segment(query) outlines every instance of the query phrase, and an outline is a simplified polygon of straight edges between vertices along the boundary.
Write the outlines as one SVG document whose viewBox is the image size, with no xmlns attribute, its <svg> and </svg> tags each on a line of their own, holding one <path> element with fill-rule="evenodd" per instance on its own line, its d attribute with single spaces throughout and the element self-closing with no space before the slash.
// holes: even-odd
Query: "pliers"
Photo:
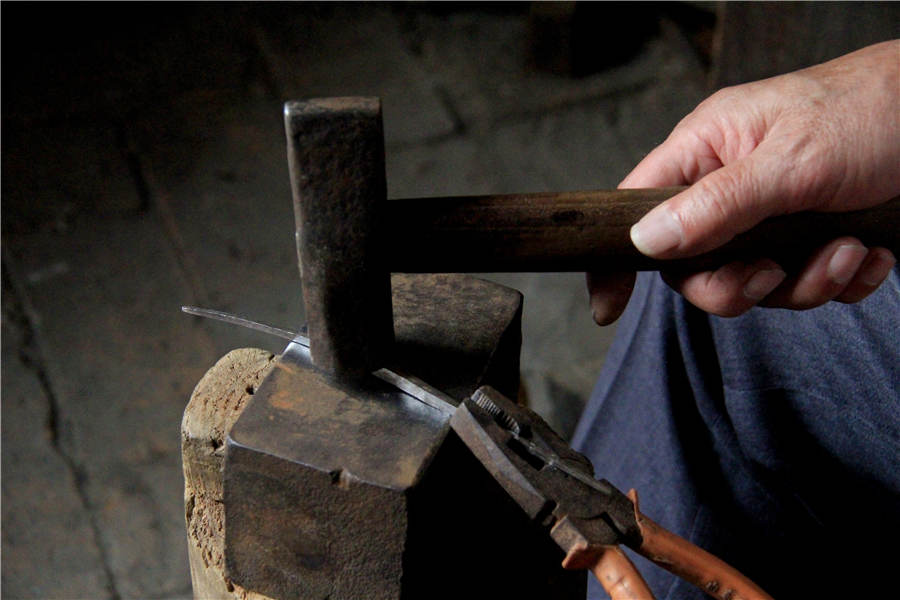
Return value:
<svg viewBox="0 0 900 600">
<path fill-rule="evenodd" d="M 657 524 L 640 512 L 636 491 L 624 494 L 605 480 L 595 480 L 590 460 L 567 445 L 538 414 L 511 401 L 492 388 L 483 386 L 457 408 L 450 421 L 451 427 L 499 483 L 536 524 L 546 529 L 566 554 L 562 566 L 568 569 L 590 569 L 613 600 L 653 600 L 653 595 L 635 566 L 618 546 L 624 545 L 721 600 L 772 600 L 766 592 L 725 562 Z"/>
</svg>

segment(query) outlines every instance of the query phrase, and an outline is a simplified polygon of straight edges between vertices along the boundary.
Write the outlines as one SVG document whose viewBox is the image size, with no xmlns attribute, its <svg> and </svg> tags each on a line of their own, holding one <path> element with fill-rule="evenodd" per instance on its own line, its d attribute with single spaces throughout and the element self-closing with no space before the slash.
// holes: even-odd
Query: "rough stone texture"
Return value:
<svg viewBox="0 0 900 600">
<path fill-rule="evenodd" d="M 244 348 L 230 352 L 219 360 L 203 377 L 197 385 L 184 412 L 181 431 L 184 480 L 185 523 L 187 528 L 188 550 L 194 597 L 198 599 L 211 600 L 215 598 L 249 600 L 266 600 L 265 596 L 244 589 L 227 581 L 224 574 L 224 497 L 222 471 L 226 436 L 259 385 L 274 365 L 274 354 L 260 349 Z"/>
<path fill-rule="evenodd" d="M 77 479 L 79 474 L 56 446 L 56 427 L 54 409 L 41 381 L 27 324 L 20 307 L 15 306 L 9 293 L 5 291 L 3 299 L 2 344 L 3 417 L 2 422 L 2 551 L 3 556 L 2 587 L 5 598 L 111 598 L 110 582 L 105 572 L 89 509 L 78 488 Z"/>
<path fill-rule="evenodd" d="M 46 233 L 23 236 L 10 243 L 11 253 L 26 274 L 38 272 L 63 259 L 69 268 L 48 279 L 26 278 L 25 289 L 39 318 L 34 327 L 50 384 L 58 403 L 57 424 L 60 448 L 84 475 L 82 484 L 100 531 L 100 539 L 119 593 L 128 597 L 144 597 L 183 591 L 187 574 L 182 525 L 171 520 L 172 511 L 181 512 L 179 498 L 171 493 L 180 483 L 179 460 L 173 423 L 177 423 L 193 384 L 212 360 L 209 341 L 202 335 L 185 336 L 185 323 L 176 310 L 180 300 L 188 294 L 170 250 L 159 232 L 158 222 L 153 219 L 109 219 L 95 223 L 77 220 L 66 233 Z M 140 251 L 146 258 L 122 261 L 122 257 L 134 257 Z"/>
<path fill-rule="evenodd" d="M 388 8 L 378 5 L 362 12 L 355 7 L 335 3 L 308 11 L 296 11 L 280 15 L 276 20 L 265 15 L 260 16 L 261 23 L 255 30 L 257 42 L 267 60 L 279 93 L 286 99 L 301 99 L 330 96 L 377 96 L 382 98 L 387 145 L 408 145 L 447 136 L 454 132 L 455 124 L 434 87 L 431 75 L 420 61 L 407 50 L 401 37 L 397 19 Z"/>
<path fill-rule="evenodd" d="M 4 231 L 26 232 L 45 226 L 65 228 L 68 222 L 79 214 L 88 213 L 100 218 L 134 214 L 142 209 L 142 201 L 130 177 L 128 163 L 118 151 L 117 131 L 109 123 L 76 122 L 65 128 L 33 128 L 12 126 L 4 132 L 3 175 L 17 182 L 4 191 Z M 36 170 L 34 165 L 41 165 L 42 169 Z"/>
<path fill-rule="evenodd" d="M 484 14 L 478 11 L 461 11 L 449 14 L 420 13 L 413 18 L 409 36 L 411 44 L 431 73 L 438 87 L 465 128 L 482 128 L 503 120 L 522 119 L 569 107 L 642 86 L 652 81 L 647 72 L 653 70 L 647 68 L 661 58 L 661 47 L 652 48 L 655 54 L 642 54 L 637 60 L 644 61 L 637 65 L 627 64 L 590 77 L 574 79 L 530 70 L 528 63 L 528 19 L 513 18 L 508 14 Z"/>
<path fill-rule="evenodd" d="M 179 122 L 195 113 L 205 122 L 203 127 L 172 131 L 164 145 L 151 135 L 168 117 L 155 113 L 135 135 L 149 194 L 160 215 L 163 235 L 167 237 L 188 280 L 189 291 L 177 300 L 182 304 L 195 303 L 249 316 L 250 318 L 297 330 L 305 321 L 293 233 L 294 227 L 285 150 L 281 103 L 253 98 L 221 110 L 211 110 L 203 100 L 190 97 L 170 108 Z M 283 341 L 255 332 L 197 319 L 193 325 L 210 334 L 218 356 L 237 346 L 254 346 L 277 352 L 283 348 Z"/>
<path fill-rule="evenodd" d="M 830 60 L 873 43 L 897 38 L 900 10 L 891 2 L 863 3 L 831 2 L 801 3 L 797 2 L 780 6 L 769 3 L 724 3 L 720 8 L 721 26 L 717 32 L 721 51 L 712 75 L 714 88 L 722 87 L 773 76 Z"/>
</svg>

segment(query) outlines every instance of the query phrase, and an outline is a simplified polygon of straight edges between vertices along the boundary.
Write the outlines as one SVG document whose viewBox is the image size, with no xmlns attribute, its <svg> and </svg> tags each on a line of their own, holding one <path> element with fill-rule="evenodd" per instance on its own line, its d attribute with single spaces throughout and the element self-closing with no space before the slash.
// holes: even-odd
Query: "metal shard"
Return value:
<svg viewBox="0 0 900 600">
<path fill-rule="evenodd" d="M 414 375 L 386 368 L 382 368 L 371 373 L 376 377 L 394 386 L 420 402 L 439 411 L 449 417 L 456 409 L 456 402 L 451 397 Z M 288 340 L 305 348 L 309 348 L 309 340 L 306 336 L 281 328 L 251 320 L 234 314 L 216 310 L 190 306 L 182 306 L 182 311 L 192 315 L 216 320 L 273 335 Z"/>
</svg>

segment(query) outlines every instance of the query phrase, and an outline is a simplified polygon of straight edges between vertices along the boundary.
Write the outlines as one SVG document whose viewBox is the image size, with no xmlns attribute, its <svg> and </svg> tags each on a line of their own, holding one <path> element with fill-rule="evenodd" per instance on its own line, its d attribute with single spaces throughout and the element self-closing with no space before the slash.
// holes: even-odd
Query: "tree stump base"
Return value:
<svg viewBox="0 0 900 600">
<path fill-rule="evenodd" d="M 258 386 L 273 367 L 276 357 L 271 352 L 253 348 L 244 348 L 231 351 L 210 368 L 194 389 L 184 413 L 181 430 L 182 440 L 182 456 L 185 484 L 185 518 L 187 531 L 188 551 L 194 598 L 206 600 L 272 600 L 267 596 L 247 590 L 228 581 L 224 572 L 224 532 L 223 473 L 225 438 Z"/>
</svg>

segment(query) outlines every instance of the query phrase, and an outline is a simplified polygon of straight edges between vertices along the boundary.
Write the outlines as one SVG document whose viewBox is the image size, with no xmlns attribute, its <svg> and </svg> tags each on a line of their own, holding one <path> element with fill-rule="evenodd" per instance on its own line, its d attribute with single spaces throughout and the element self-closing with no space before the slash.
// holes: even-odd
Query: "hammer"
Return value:
<svg viewBox="0 0 900 600">
<path fill-rule="evenodd" d="M 381 103 L 378 98 L 350 97 L 288 102 L 284 108 L 296 228 L 296 239 L 313 365 L 331 377 L 353 381 L 388 362 L 393 338 L 390 272 L 526 272 L 589 271 L 604 267 L 617 270 L 707 269 L 736 260 L 756 258 L 759 247 L 765 247 L 767 256 L 789 269 L 824 243 L 846 234 L 900 254 L 900 197 L 870 209 L 844 213 L 801 213 L 771 218 L 711 253 L 685 259 L 657 260 L 644 256 L 630 243 L 629 230 L 646 212 L 685 188 L 556 192 L 527 194 L 387 200 Z"/>
</svg>

